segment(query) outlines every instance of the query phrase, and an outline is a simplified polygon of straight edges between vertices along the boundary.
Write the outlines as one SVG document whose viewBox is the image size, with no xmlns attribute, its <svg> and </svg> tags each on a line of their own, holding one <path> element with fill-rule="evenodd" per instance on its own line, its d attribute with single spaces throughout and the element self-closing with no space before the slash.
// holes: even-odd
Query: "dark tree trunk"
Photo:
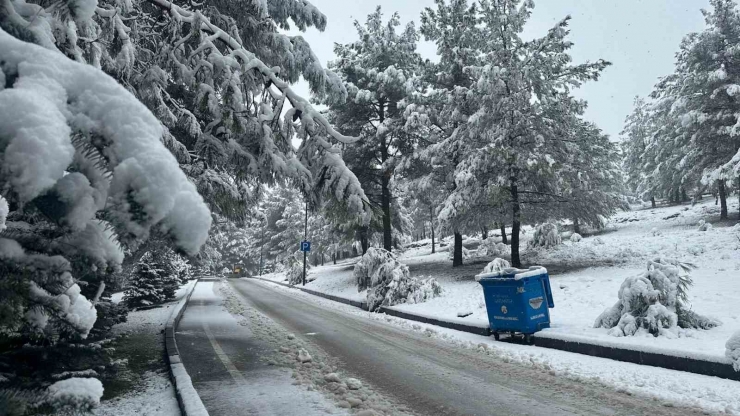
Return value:
<svg viewBox="0 0 740 416">
<path fill-rule="evenodd" d="M 390 252 L 392 248 L 391 211 L 390 207 L 391 199 L 391 194 L 389 186 L 390 180 L 390 171 L 383 170 L 381 173 L 381 203 L 383 215 L 383 242 L 384 248 Z M 388 144 L 386 141 L 386 136 L 381 134 L 380 139 L 381 162 L 384 166 L 388 158 Z M 379 119 L 379 124 L 383 124 L 385 116 L 384 112 L 385 108 L 385 103 L 380 100 L 378 113 Z"/>
<path fill-rule="evenodd" d="M 506 228 L 505 223 L 502 222 L 500 225 L 500 229 L 502 238 L 502 243 L 504 244 L 508 244 L 508 241 L 506 232 Z"/>
<path fill-rule="evenodd" d="M 486 226 L 483 226 L 482 229 L 482 240 L 486 240 L 488 237 L 488 230 Z"/>
<path fill-rule="evenodd" d="M 682 188 L 681 191 L 681 198 L 682 202 L 690 201 L 689 200 L 689 198 L 685 189 L 686 188 Z"/>
<path fill-rule="evenodd" d="M 462 266 L 463 264 L 462 247 L 463 249 L 462 242 L 462 235 L 458 232 L 454 232 L 454 238 L 453 267 Z"/>
<path fill-rule="evenodd" d="M 656 204 L 655 197 L 653 196 L 651 196 L 651 204 L 652 208 L 656 208 Z"/>
<path fill-rule="evenodd" d="M 574 218 L 573 221 L 574 233 L 580 234 L 581 233 L 579 220 L 578 218 Z"/>
<path fill-rule="evenodd" d="M 336 265 L 337 261 L 337 255 L 335 251 L 332 256 L 333 264 Z"/>
<path fill-rule="evenodd" d="M 726 195 L 725 180 L 719 180 L 718 183 L 719 198 L 721 207 L 720 216 L 720 220 L 724 220 L 728 218 L 728 214 L 727 205 Z"/>
<path fill-rule="evenodd" d="M 432 245 L 432 254 L 436 253 L 435 252 L 435 241 L 434 220 L 434 210 L 433 206 L 430 205 L 430 226 Z"/>
<path fill-rule="evenodd" d="M 512 200 L 512 207 L 513 215 L 511 239 L 511 263 L 513 267 L 521 268 L 521 264 L 519 250 L 519 238 L 521 214 L 520 209 L 521 209 L 519 201 L 517 179 L 515 175 L 512 175 L 511 180 L 511 185 L 510 189 Z"/>
</svg>

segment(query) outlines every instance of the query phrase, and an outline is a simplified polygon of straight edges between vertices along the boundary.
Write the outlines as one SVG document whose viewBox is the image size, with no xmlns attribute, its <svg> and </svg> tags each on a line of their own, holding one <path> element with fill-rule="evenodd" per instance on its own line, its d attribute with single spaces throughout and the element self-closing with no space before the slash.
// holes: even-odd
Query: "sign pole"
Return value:
<svg viewBox="0 0 740 416">
<path fill-rule="evenodd" d="M 306 284 L 306 265 L 307 251 L 304 250 L 303 263 L 303 274 L 302 285 L 305 286 Z M 308 206 L 308 201 L 306 200 L 305 216 L 304 227 L 304 241 L 307 241 L 307 228 Z"/>
</svg>

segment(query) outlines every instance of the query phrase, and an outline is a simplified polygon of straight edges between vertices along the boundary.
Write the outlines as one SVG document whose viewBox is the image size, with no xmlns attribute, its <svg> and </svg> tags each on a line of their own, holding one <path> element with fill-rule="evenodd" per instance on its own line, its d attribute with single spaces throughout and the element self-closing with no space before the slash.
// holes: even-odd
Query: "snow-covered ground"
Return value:
<svg viewBox="0 0 740 416">
<path fill-rule="evenodd" d="M 172 416 L 180 414 L 174 388 L 171 382 L 162 358 L 164 354 L 164 338 L 161 332 L 175 305 L 196 281 L 191 281 L 177 290 L 173 301 L 156 308 L 133 311 L 128 314 L 127 321 L 113 327 L 113 335 L 118 336 L 116 358 L 127 361 L 127 370 L 120 375 L 122 384 L 134 388 L 109 398 L 109 391 L 94 412 L 97 416 L 132 416 L 137 415 Z M 114 294 L 113 298 L 119 301 L 121 297 Z M 143 368 L 148 368 L 140 374 L 137 373 Z"/>
<path fill-rule="evenodd" d="M 550 270 L 555 306 L 551 311 L 552 328 L 542 331 L 540 335 L 664 353 L 725 362 L 725 343 L 740 325 L 740 226 L 733 227 L 736 221 L 718 223 L 719 209 L 711 198 L 697 204 L 655 208 L 641 207 L 615 215 L 604 231 L 575 243 L 564 237 L 562 245 L 550 249 L 528 250 L 525 245 L 532 229 L 525 229 L 522 246 L 526 265 L 544 265 Z M 617 302 L 618 289 L 624 280 L 645 270 L 647 261 L 657 257 L 674 258 L 697 265 L 691 274 L 694 284 L 689 293 L 692 311 L 721 320 L 722 326 L 709 330 L 680 330 L 676 339 L 646 335 L 618 338 L 608 335 L 606 329 L 592 327 L 600 313 Z M 413 277 L 434 277 L 441 283 L 445 291 L 442 296 L 423 303 L 398 305 L 393 308 L 411 313 L 486 327 L 488 322 L 482 289 L 473 279 L 491 258 L 479 259 L 472 257 L 466 260 L 467 266 L 452 269 L 446 250 L 449 245 L 432 255 L 428 244 L 420 247 L 406 250 L 400 259 L 409 266 Z M 306 287 L 320 292 L 355 300 L 364 300 L 365 293 L 358 293 L 350 261 L 346 264 L 312 268 L 308 275 L 314 279 Z M 700 220 L 716 223 L 709 231 L 698 231 Z M 737 216 L 737 201 L 730 201 L 731 219 Z M 464 244 L 472 248 L 477 244 L 477 238 L 468 238 Z M 277 281 L 284 280 L 281 273 L 264 276 Z M 473 313 L 465 318 L 458 318 L 458 313 Z"/>
</svg>

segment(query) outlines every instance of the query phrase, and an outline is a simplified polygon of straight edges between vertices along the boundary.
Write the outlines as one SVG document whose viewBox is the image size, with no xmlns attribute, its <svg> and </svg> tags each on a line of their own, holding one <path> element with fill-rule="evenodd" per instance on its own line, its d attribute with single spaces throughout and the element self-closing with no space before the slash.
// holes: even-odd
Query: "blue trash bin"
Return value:
<svg viewBox="0 0 740 416">
<path fill-rule="evenodd" d="M 498 272 L 488 273 L 477 275 L 476 279 L 482 286 L 491 330 L 497 340 L 501 332 L 508 332 L 513 335 L 517 333 L 524 334 L 525 340 L 529 342 L 533 333 L 550 326 L 550 319 L 549 308 L 553 308 L 554 304 L 547 270 L 543 267 L 534 266 L 527 270 L 508 268 Z"/>
</svg>

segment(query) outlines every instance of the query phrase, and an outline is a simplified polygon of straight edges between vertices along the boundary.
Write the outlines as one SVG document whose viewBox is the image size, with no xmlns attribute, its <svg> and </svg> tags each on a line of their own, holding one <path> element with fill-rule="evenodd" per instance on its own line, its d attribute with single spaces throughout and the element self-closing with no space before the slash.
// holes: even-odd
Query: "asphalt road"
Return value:
<svg viewBox="0 0 740 416">
<path fill-rule="evenodd" d="M 595 385 L 575 382 L 519 365 L 506 363 L 488 356 L 385 324 L 325 307 L 284 293 L 256 280 L 241 279 L 229 281 L 231 285 L 255 308 L 285 328 L 298 334 L 311 334 L 310 340 L 341 363 L 342 370 L 371 384 L 373 388 L 414 413 L 422 415 L 697 415 L 703 413 L 690 409 L 667 407 L 654 400 L 633 396 Z M 203 359 L 213 352 L 201 351 L 200 355 Z M 182 352 L 187 366 L 188 351 Z M 231 337 L 230 341 L 239 344 L 238 337 Z"/>
</svg>

